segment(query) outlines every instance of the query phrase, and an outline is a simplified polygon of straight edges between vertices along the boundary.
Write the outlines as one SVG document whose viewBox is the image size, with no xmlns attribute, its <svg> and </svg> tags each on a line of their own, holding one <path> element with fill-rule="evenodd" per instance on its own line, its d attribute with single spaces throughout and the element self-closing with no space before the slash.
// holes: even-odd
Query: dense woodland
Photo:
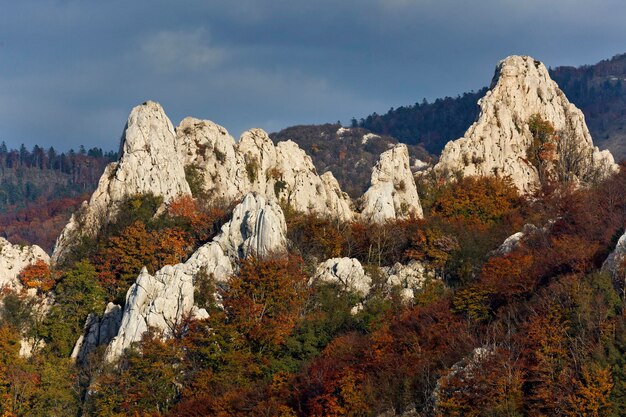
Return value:
<svg viewBox="0 0 626 417">
<path fill-rule="evenodd" d="M 270 135 L 274 142 L 293 140 L 310 156 L 318 172 L 323 173 L 327 171 L 331 171 L 340 184 L 342 190 L 346 192 L 354 199 L 358 198 L 366 191 L 369 186 L 372 169 L 378 160 L 381 153 L 398 143 L 397 139 L 387 136 L 378 136 L 363 128 L 344 128 L 339 123 L 335 124 L 294 126 Z M 426 162 L 430 161 L 431 157 L 422 146 L 408 145 L 410 159 L 412 163 L 416 158 Z"/>
<path fill-rule="evenodd" d="M 571 102 L 583 111 L 586 121 L 596 145 L 610 149 L 618 161 L 626 156 L 626 53 L 595 64 L 579 67 L 559 67 L 550 70 L 550 74 Z M 380 115 L 375 113 L 359 120 L 354 119 L 352 123 L 380 134 L 389 135 L 409 144 L 421 144 L 430 153 L 439 154 L 447 142 L 462 137 L 466 130 L 476 119 L 479 112 L 478 101 L 488 90 L 484 88 L 476 92 L 471 92 L 455 97 L 448 97 L 429 103 L 425 99 L 420 103 L 390 109 L 387 113 Z"/>
<path fill-rule="evenodd" d="M 89 313 L 101 314 L 107 301 L 124 302 L 124 294 L 144 264 L 153 272 L 164 265 L 181 261 L 215 234 L 232 209 L 187 197 L 172 202 L 164 213 L 154 216 L 161 199 L 149 195 L 129 198 L 117 223 L 109 226 L 97 240 L 84 243 L 73 258 L 51 271 L 42 264 L 27 268 L 20 277 L 27 288 L 55 291 L 56 302 L 43 320 L 29 313 L 30 301 L 21 294 L 6 293 L 1 315 L 0 397 L 4 416 L 233 416 L 303 416 L 376 415 L 390 411 L 442 416 L 619 416 L 626 407 L 625 268 L 614 277 L 598 269 L 623 232 L 626 219 L 626 170 L 592 188 L 576 190 L 567 185 L 548 184 L 533 198 L 521 198 L 506 180 L 469 177 L 447 185 L 423 178 L 418 187 L 425 207 L 425 220 L 408 219 L 377 226 L 336 221 L 292 212 L 285 206 L 290 244 L 288 255 L 242 261 L 240 269 L 227 284 L 218 285 L 208 276 L 199 277 L 195 301 L 210 311 L 208 320 L 179 322 L 173 339 L 161 340 L 158 334 L 149 334 L 115 364 L 102 367 L 102 349 L 78 365 L 67 359 Z M 374 278 L 374 290 L 365 298 L 330 284 L 308 286 L 313 267 L 319 259 L 345 255 L 359 259 Z M 439 277 L 426 282 L 410 303 L 402 303 L 397 289 L 376 281 L 378 267 L 413 260 L 426 261 Z M 537 226 L 511 253 L 493 252 L 507 236 L 521 229 L 525 223 Z M 29 360 L 18 357 L 20 335 L 26 334 L 40 342 L 41 351 Z M 351 311 L 359 302 L 364 306 L 359 312 Z"/>
<path fill-rule="evenodd" d="M 52 147 L 46 150 L 38 146 L 29 151 L 23 144 L 19 150 L 8 148 L 3 141 L 0 145 L 0 235 L 13 243 L 24 244 L 38 244 L 47 251 L 51 251 L 54 241 L 71 215 L 94 190 L 106 164 L 117 159 L 117 154 L 113 152 L 104 153 L 99 147 L 85 150 L 82 146 L 78 152 L 73 151 L 59 153 Z"/>
</svg>

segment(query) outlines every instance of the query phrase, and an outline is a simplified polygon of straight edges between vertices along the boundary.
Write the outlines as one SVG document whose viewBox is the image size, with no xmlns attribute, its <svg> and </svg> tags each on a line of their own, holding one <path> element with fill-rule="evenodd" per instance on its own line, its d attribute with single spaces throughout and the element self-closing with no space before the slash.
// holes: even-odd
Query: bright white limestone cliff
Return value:
<svg viewBox="0 0 626 417">
<path fill-rule="evenodd" d="M 49 263 L 50 259 L 49 255 L 37 245 L 28 246 L 16 245 L 12 244 L 5 239 L 0 237 L 0 288 L 7 288 L 20 291 L 23 287 L 19 279 L 19 274 L 23 268 L 40 260 Z"/>
<path fill-rule="evenodd" d="M 343 290 L 358 292 L 361 296 L 366 296 L 370 290 L 372 281 L 370 276 L 366 274 L 360 262 L 357 259 L 347 258 L 332 258 L 320 264 L 317 268 L 314 276 L 311 280 L 311 284 L 316 282 L 335 283 L 339 284 Z"/>
<path fill-rule="evenodd" d="M 107 361 L 114 361 L 133 343 L 139 341 L 150 327 L 162 333 L 164 337 L 170 336 L 176 325 L 180 323 L 185 315 L 201 318 L 208 316 L 205 311 L 194 306 L 194 278 L 201 269 L 212 275 L 218 281 L 226 281 L 236 268 L 236 260 L 254 254 L 262 257 L 286 250 L 286 229 L 284 216 L 279 205 L 258 195 L 248 194 L 234 210 L 232 219 L 223 226 L 221 232 L 214 240 L 198 249 L 185 263 L 164 267 L 153 276 L 144 268 L 133 286 L 129 289 L 118 333 L 107 348 L 106 357 Z"/>
<path fill-rule="evenodd" d="M 90 201 L 74 214 L 57 240 L 52 258 L 54 262 L 62 260 L 83 237 L 93 237 L 99 232 L 102 226 L 115 220 L 118 214 L 120 204 L 130 196 L 150 193 L 164 198 L 164 204 L 181 195 L 190 194 L 190 189 L 185 177 L 184 162 L 181 156 L 182 152 L 177 150 L 177 142 L 172 125 L 159 104 L 149 101 L 133 109 L 130 115 L 122 138 L 119 161 L 108 165 L 99 181 L 98 187 L 91 197 Z"/>
<path fill-rule="evenodd" d="M 383 153 L 373 170 L 371 178 L 371 185 L 362 198 L 362 210 L 361 215 L 364 220 L 376 223 L 381 223 L 393 219 L 405 218 L 412 214 L 421 218 L 423 214 L 413 175 L 410 168 L 408 149 L 403 143 Z"/>
<path fill-rule="evenodd" d="M 211 198 L 231 201 L 244 195 L 249 192 L 257 192 L 271 200 L 284 201 L 297 211 L 328 216 L 345 220 L 351 220 L 353 215 L 350 198 L 342 192 L 331 173 L 327 173 L 320 177 L 317 173 L 310 157 L 292 141 L 281 142 L 275 145 L 266 133 L 260 129 L 253 129 L 243 133 L 237 144 L 224 128 L 211 122 L 186 118 L 176 130 L 177 135 L 186 165 L 194 167 L 201 175 L 204 189 Z"/>
<path fill-rule="evenodd" d="M 540 186 L 539 172 L 527 153 L 533 139 L 528 123 L 531 116 L 538 114 L 542 119 L 550 122 L 560 137 L 557 162 L 567 176 L 575 182 L 591 180 L 595 177 L 604 175 L 616 169 L 612 155 L 593 146 L 592 140 L 581 111 L 568 101 L 564 94 L 550 77 L 547 69 L 543 64 L 527 56 L 510 56 L 498 64 L 491 88 L 479 102 L 481 111 L 478 120 L 468 129 L 463 138 L 448 143 L 443 150 L 440 160 L 434 169 L 437 174 L 444 177 L 451 177 L 458 173 L 467 176 L 489 176 L 510 177 L 516 187 L 523 193 L 531 192 Z"/>
</svg>

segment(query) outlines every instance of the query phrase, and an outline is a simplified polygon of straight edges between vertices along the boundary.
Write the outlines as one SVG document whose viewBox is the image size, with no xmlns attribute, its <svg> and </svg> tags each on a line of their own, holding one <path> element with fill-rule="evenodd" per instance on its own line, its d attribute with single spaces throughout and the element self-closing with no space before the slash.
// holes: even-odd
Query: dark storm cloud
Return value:
<svg viewBox="0 0 626 417">
<path fill-rule="evenodd" d="M 577 65 L 594 62 L 625 50 L 626 28 L 621 21 L 626 14 L 626 4 L 621 1 L 551 1 L 354 0 L 328 1 L 239 0 L 235 2 L 199 1 L 34 1 L 5 3 L 0 21 L 0 138 L 12 146 L 37 144 L 65 149 L 82 144 L 114 149 L 130 108 L 150 98 L 161 102 L 175 125 L 186 115 L 210 119 L 227 127 L 234 136 L 255 125 L 271 131 L 294 124 L 342 120 L 346 124 L 352 116 L 360 117 L 374 111 L 385 112 L 387 108 L 480 88 L 489 82 L 496 62 L 509 54 L 530 54 L 550 65 Z"/>
</svg>

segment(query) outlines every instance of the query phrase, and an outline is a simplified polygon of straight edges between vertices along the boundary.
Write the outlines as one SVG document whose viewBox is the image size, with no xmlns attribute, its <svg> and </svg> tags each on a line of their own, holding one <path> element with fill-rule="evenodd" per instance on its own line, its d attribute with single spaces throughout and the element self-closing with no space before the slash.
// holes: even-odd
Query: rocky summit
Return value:
<svg viewBox="0 0 626 417">
<path fill-rule="evenodd" d="M 539 188 L 544 180 L 553 179 L 587 182 L 615 171 L 616 167 L 610 151 L 601 151 L 594 146 L 582 112 L 573 105 L 550 77 L 544 64 L 528 56 L 511 56 L 498 63 L 490 89 L 480 101 L 480 114 L 477 121 L 469 128 L 463 137 L 446 145 L 434 172 L 447 179 L 459 174 L 466 176 L 490 176 L 509 177 L 520 192 L 529 193 Z M 533 121 L 551 127 L 550 137 L 538 137 Z"/>
<path fill-rule="evenodd" d="M 202 193 L 211 201 L 231 203 L 252 191 L 269 200 L 286 204 L 297 211 L 347 221 L 359 216 L 350 197 L 343 191 L 330 170 L 319 176 L 311 159 L 296 143 L 289 140 L 274 144 L 266 132 L 260 129 L 252 129 L 243 133 L 238 142 L 222 127 L 210 121 L 187 117 L 175 130 L 160 104 L 150 101 L 132 109 L 122 138 L 119 161 L 108 165 L 91 199 L 73 216 L 57 240 L 52 258 L 54 263 L 64 259 L 78 243 L 87 238 L 94 238 L 103 226 L 116 220 L 122 202 L 133 196 L 148 193 L 162 198 L 164 206 L 178 196 Z M 363 218 L 369 221 L 378 222 L 410 215 L 422 216 L 422 211 L 409 163 L 408 151 L 405 145 L 398 145 L 382 155 L 372 174 L 371 187 L 364 197 Z"/>
</svg>

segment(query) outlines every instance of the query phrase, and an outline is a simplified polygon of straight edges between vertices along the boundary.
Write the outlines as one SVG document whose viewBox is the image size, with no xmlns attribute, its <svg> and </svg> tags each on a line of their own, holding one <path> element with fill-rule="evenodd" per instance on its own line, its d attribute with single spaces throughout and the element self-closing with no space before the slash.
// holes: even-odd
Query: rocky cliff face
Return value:
<svg viewBox="0 0 626 417">
<path fill-rule="evenodd" d="M 231 201 L 244 195 L 249 192 L 257 192 L 272 200 L 283 201 L 298 211 L 334 217 L 344 220 L 351 220 L 353 215 L 350 198 L 339 189 L 337 181 L 328 173 L 320 177 L 317 173 L 310 157 L 292 141 L 280 142 L 275 146 L 265 131 L 258 128 L 243 133 L 237 144 L 225 129 L 211 122 L 186 118 L 176 130 L 186 165 L 195 168 L 201 176 L 204 190 L 212 198 Z"/>
<path fill-rule="evenodd" d="M 211 200 L 229 203 L 251 192 L 257 193 L 269 200 L 287 204 L 297 211 L 316 214 L 350 222 L 355 216 L 351 199 L 341 188 L 331 172 L 318 175 L 311 159 L 294 141 L 284 141 L 275 145 L 264 130 L 252 129 L 243 133 L 238 143 L 223 127 L 209 121 L 186 117 L 175 130 L 159 103 L 147 102 L 132 109 L 121 143 L 120 160 L 107 166 L 91 199 L 73 216 L 57 240 L 52 260 L 56 262 L 61 261 L 82 239 L 96 236 L 103 226 L 117 219 L 121 203 L 133 195 L 150 193 L 162 197 L 165 204 L 178 196 L 191 193 L 189 175 L 194 176 L 193 184 L 197 191 L 206 194 Z M 372 185 L 365 198 L 364 220 L 380 222 L 413 213 L 421 217 L 422 213 L 409 165 L 408 152 L 405 145 L 399 145 L 383 154 L 372 175 Z"/>
<path fill-rule="evenodd" d="M 128 291 L 119 329 L 107 348 L 106 357 L 109 362 L 119 357 L 124 350 L 139 340 L 151 327 L 167 338 L 186 315 L 198 318 L 207 318 L 207 312 L 194 305 L 194 280 L 201 270 L 213 276 L 216 281 L 226 281 L 236 269 L 238 260 L 253 254 L 261 257 L 286 250 L 286 229 L 284 215 L 278 204 L 267 200 L 260 195 L 248 194 L 234 210 L 232 219 L 224 225 L 220 234 L 212 241 L 199 248 L 186 262 L 171 266 L 166 266 L 152 275 L 144 268 L 134 284 Z M 87 335 L 83 337 L 90 344 L 90 326 L 86 325 Z M 84 356 L 86 350 L 79 347 L 74 350 Z"/>
<path fill-rule="evenodd" d="M 88 204 L 84 205 L 71 219 L 57 240 L 52 258 L 55 262 L 64 258 L 68 253 L 82 238 L 95 236 L 104 225 L 115 220 L 118 214 L 120 204 L 130 196 L 149 193 L 163 197 L 165 203 L 180 195 L 190 194 L 189 186 L 185 178 L 184 164 L 178 146 L 172 125 L 159 104 L 149 101 L 133 109 L 129 117 L 122 139 L 119 161 L 108 165 L 100 179 L 99 183 Z"/>
<path fill-rule="evenodd" d="M 33 264 L 39 260 L 49 263 L 50 259 L 49 255 L 37 245 L 28 246 L 14 245 L 5 239 L 0 237 L 0 288 L 7 288 L 15 290 L 20 290 L 23 288 L 18 276 L 22 269 L 28 265 Z"/>
<path fill-rule="evenodd" d="M 401 144 L 383 153 L 373 170 L 371 178 L 371 185 L 363 197 L 362 218 L 367 221 L 381 223 L 391 219 L 404 218 L 413 215 L 423 218 L 423 212 L 417 192 L 415 182 L 410 167 L 408 151 L 406 145 Z"/>
<path fill-rule="evenodd" d="M 551 80 L 546 67 L 541 63 L 528 56 L 511 56 L 499 63 L 490 89 L 480 103 L 480 115 L 477 121 L 470 127 L 462 138 L 447 144 L 435 169 L 440 176 L 449 177 L 459 173 L 466 176 L 472 175 L 510 177 L 515 185 L 521 192 L 528 193 L 538 188 L 545 177 L 578 182 L 590 181 L 615 169 L 613 158 L 608 151 L 600 151 L 594 146 L 581 111 L 568 101 L 555 82 Z M 535 141 L 529 123 L 533 115 L 549 122 L 555 130 L 555 136 L 551 140 L 554 150 L 549 149 L 547 145 Z"/>
</svg>

